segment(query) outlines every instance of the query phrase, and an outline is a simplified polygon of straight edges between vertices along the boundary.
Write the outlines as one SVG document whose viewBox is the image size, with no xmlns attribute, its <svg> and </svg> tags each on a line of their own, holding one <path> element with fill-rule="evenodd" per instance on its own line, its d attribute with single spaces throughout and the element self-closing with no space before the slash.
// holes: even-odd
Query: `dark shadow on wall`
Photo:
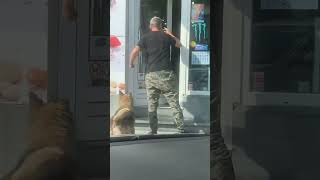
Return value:
<svg viewBox="0 0 320 180">
<path fill-rule="evenodd" d="M 209 96 L 196 96 L 188 95 L 182 104 L 184 115 L 186 119 L 188 119 L 193 118 L 195 123 L 210 123 L 210 100 Z"/>
<path fill-rule="evenodd" d="M 254 0 L 229 0 L 227 1 L 231 1 L 236 9 L 240 10 L 243 14 L 245 16 L 250 16 L 251 14 L 250 9 L 251 9 L 250 5 L 251 7 L 251 2 L 256 1 Z"/>
<path fill-rule="evenodd" d="M 298 180 L 305 180 L 320 179 L 320 176 L 318 172 L 320 158 L 319 154 L 320 150 L 320 143 L 319 139 L 320 135 L 319 109 L 311 109 L 307 108 L 307 111 L 302 111 L 306 108 L 261 107 L 263 108 L 253 108 L 247 112 L 246 128 L 233 128 L 233 144 L 242 148 L 247 153 L 248 157 L 255 161 L 269 172 L 272 180 L 281 180 L 285 179 Z"/>
<path fill-rule="evenodd" d="M 244 128 L 236 127 L 232 128 L 232 141 L 234 145 L 239 147 L 245 151 L 248 157 L 264 168 L 270 175 L 270 180 L 309 180 L 320 179 L 319 171 L 320 154 L 319 156 L 320 148 L 320 108 L 300 107 L 286 107 L 275 106 L 271 107 L 251 107 L 246 113 L 246 118 Z M 256 0 L 227 0 L 238 10 L 242 12 L 243 16 L 251 16 L 250 8 L 250 3 Z M 295 14 L 289 12 L 291 17 L 295 17 Z M 263 101 L 262 99 L 257 99 L 257 103 Z M 277 18 L 276 14 L 269 18 Z"/>
</svg>

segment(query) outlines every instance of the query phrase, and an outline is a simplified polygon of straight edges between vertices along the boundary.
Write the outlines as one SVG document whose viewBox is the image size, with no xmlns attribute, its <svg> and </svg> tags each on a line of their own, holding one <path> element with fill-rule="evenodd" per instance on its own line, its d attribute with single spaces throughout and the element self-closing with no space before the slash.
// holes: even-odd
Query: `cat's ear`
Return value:
<svg viewBox="0 0 320 180">
<path fill-rule="evenodd" d="M 39 107 L 43 105 L 44 103 L 37 95 L 32 92 L 30 92 L 29 95 L 29 102 L 32 107 Z"/>
<path fill-rule="evenodd" d="M 119 95 L 121 96 L 125 94 L 121 91 L 119 91 Z"/>
</svg>

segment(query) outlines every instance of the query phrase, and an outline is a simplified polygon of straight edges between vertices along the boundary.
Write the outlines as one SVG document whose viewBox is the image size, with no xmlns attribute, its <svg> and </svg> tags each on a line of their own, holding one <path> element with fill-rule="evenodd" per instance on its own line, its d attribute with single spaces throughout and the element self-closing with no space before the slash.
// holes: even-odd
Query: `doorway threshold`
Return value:
<svg viewBox="0 0 320 180">
<path fill-rule="evenodd" d="M 208 123 L 196 123 L 192 120 L 187 120 L 187 118 L 184 122 L 185 126 L 186 127 L 184 128 L 190 132 L 200 133 L 199 132 L 209 133 L 210 129 L 210 124 Z M 176 126 L 174 120 L 171 118 L 163 118 L 159 117 L 158 121 L 158 125 L 159 129 L 163 129 L 165 133 L 172 132 L 177 132 Z M 135 125 L 136 129 L 139 129 L 144 131 L 147 128 L 149 131 L 149 122 L 148 117 L 140 117 L 135 119 Z"/>
</svg>

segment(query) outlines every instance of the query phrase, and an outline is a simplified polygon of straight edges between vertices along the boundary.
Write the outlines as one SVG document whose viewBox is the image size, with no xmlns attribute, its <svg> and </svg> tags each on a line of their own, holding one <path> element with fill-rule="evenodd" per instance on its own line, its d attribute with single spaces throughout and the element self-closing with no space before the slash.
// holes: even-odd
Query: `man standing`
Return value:
<svg viewBox="0 0 320 180">
<path fill-rule="evenodd" d="M 163 28 L 163 20 L 158 17 L 153 17 L 150 21 L 150 25 L 149 27 L 151 31 L 143 36 L 142 37 L 135 48 L 132 51 L 130 55 L 130 68 L 134 67 L 135 60 L 140 50 L 146 52 L 146 70 L 145 81 L 147 93 L 148 107 L 148 113 L 151 131 L 147 134 L 157 134 L 158 126 L 157 110 L 160 94 L 163 94 L 166 98 L 172 110 L 174 119 L 176 123 L 179 133 L 184 133 L 184 127 L 183 114 L 179 102 L 178 93 L 176 89 L 176 76 L 173 70 L 173 66 L 170 60 L 170 47 L 176 46 L 174 47 L 180 48 L 181 44 L 180 40 L 173 35 L 167 28 Z"/>
</svg>

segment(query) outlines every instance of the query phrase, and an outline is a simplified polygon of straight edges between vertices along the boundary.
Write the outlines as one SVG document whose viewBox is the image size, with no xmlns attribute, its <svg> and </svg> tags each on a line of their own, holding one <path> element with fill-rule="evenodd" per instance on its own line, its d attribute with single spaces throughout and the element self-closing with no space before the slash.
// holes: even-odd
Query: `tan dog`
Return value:
<svg viewBox="0 0 320 180">
<path fill-rule="evenodd" d="M 0 180 L 71 180 L 74 178 L 73 173 L 72 147 L 73 141 L 73 126 L 71 114 L 68 110 L 68 103 L 63 101 L 55 103 L 44 104 L 36 95 L 30 93 L 30 104 L 31 108 L 30 113 L 30 119 L 27 140 L 27 149 L 15 168 Z"/>
<path fill-rule="evenodd" d="M 115 113 L 111 118 L 110 123 L 111 123 L 110 128 L 110 134 L 113 135 L 131 134 L 135 134 L 135 127 L 134 129 L 135 121 L 135 116 L 133 110 L 133 99 L 131 93 L 130 95 L 124 94 L 120 92 L 119 101 L 119 107 Z"/>
</svg>

